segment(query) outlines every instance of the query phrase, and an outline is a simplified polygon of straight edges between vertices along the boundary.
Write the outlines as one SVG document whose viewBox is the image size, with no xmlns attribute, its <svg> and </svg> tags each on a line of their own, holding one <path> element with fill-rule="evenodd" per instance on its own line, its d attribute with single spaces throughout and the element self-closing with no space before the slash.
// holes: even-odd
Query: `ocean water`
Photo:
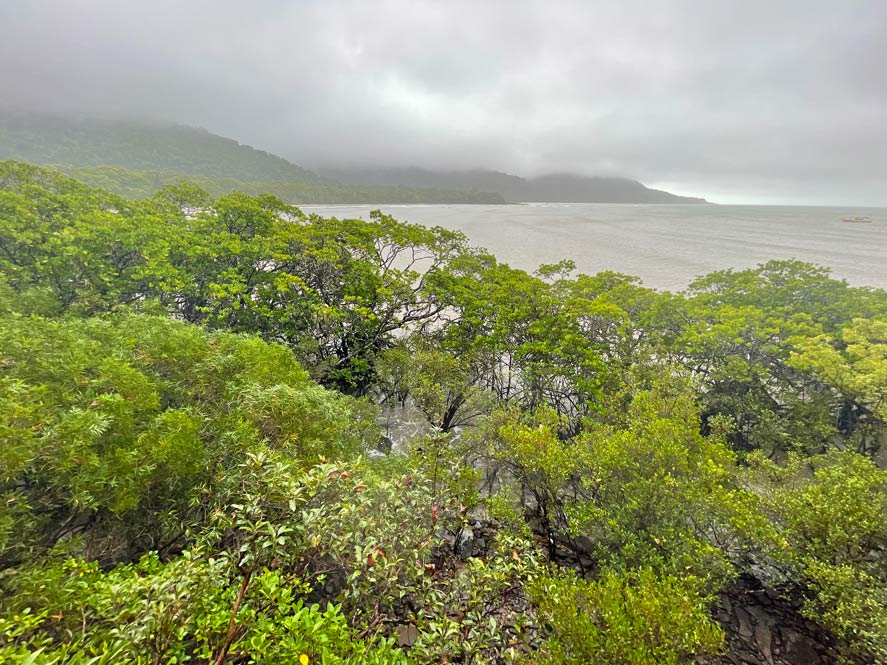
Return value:
<svg viewBox="0 0 887 665">
<path fill-rule="evenodd" d="M 887 288 L 887 208 L 849 208 L 723 205 L 637 205 L 540 203 L 502 206 L 459 205 L 303 206 L 304 212 L 342 218 L 367 218 L 371 210 L 378 208 L 400 220 L 462 231 L 474 246 L 484 247 L 509 265 L 532 272 L 541 264 L 573 259 L 579 272 L 591 274 L 608 269 L 640 277 L 647 286 L 662 290 L 683 290 L 694 277 L 725 268 L 744 269 L 772 259 L 799 259 L 831 268 L 833 275 L 854 285 Z M 842 217 L 869 217 L 873 223 L 845 223 Z"/>
</svg>

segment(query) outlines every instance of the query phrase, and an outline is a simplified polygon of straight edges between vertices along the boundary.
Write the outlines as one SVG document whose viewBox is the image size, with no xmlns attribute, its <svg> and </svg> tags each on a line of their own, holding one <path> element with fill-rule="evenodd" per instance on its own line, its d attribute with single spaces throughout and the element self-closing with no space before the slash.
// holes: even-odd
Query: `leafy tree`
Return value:
<svg viewBox="0 0 887 665">
<path fill-rule="evenodd" d="M 736 425 L 730 443 L 740 451 L 762 449 L 776 457 L 798 447 L 810 453 L 824 450 L 839 433 L 829 413 L 830 394 L 808 373 L 789 361 L 796 340 L 832 331 L 855 316 L 867 316 L 882 311 L 887 304 L 881 291 L 851 287 L 829 277 L 827 270 L 796 261 L 773 261 L 751 270 L 717 272 L 691 283 L 686 304 L 670 302 L 668 309 L 658 308 L 660 315 L 668 318 L 659 325 L 665 331 L 660 352 L 691 370 L 704 381 L 700 393 L 707 418 L 718 414 L 730 416 Z"/>
<path fill-rule="evenodd" d="M 0 170 L 0 267 L 7 274 L 10 286 L 32 300 L 34 290 L 45 292 L 52 303 L 50 310 L 93 315 L 125 304 L 142 305 L 155 300 L 184 320 L 239 332 L 249 332 L 290 345 L 323 383 L 356 394 L 365 394 L 374 381 L 375 356 L 393 343 L 393 334 L 414 325 L 435 320 L 447 306 L 428 285 L 465 247 L 464 237 L 454 232 L 399 223 L 376 212 L 371 221 L 310 218 L 273 197 L 230 194 L 208 205 L 206 195 L 189 187 L 165 190 L 152 200 L 133 204 L 47 170 L 7 161 Z"/>
<path fill-rule="evenodd" d="M 449 299 L 449 316 L 444 325 L 435 330 L 420 332 L 438 342 L 440 348 L 459 358 L 470 358 L 478 384 L 487 390 L 501 403 L 514 403 L 529 411 L 548 405 L 563 417 L 563 427 L 576 433 L 584 416 L 594 409 L 599 396 L 605 370 L 596 340 L 582 332 L 576 313 L 558 299 L 551 285 L 538 278 L 496 262 L 492 257 L 477 254 L 457 257 L 432 285 Z"/>
<path fill-rule="evenodd" d="M 313 385 L 286 348 L 228 334 L 207 334 L 198 328 L 164 318 L 124 315 L 108 320 L 54 320 L 8 315 L 0 320 L 0 390 L 3 394 L 0 424 L 4 437 L 0 480 L 4 497 L 0 533 L 3 565 L 11 564 L 79 534 L 81 551 L 103 560 L 127 559 L 149 549 L 180 548 L 188 528 L 203 520 L 202 493 L 211 490 L 248 449 L 261 442 L 305 460 L 331 455 L 348 457 L 358 452 L 372 433 L 352 421 L 358 414 L 348 399 Z"/>
<path fill-rule="evenodd" d="M 411 350 L 405 347 L 394 348 L 379 356 L 376 367 L 386 394 L 386 399 L 404 401 L 409 397 L 414 405 L 421 411 L 431 425 L 444 433 L 469 424 L 478 417 L 489 412 L 491 400 L 488 394 L 477 385 L 481 379 L 470 357 L 457 357 L 435 349 L 412 346 Z"/>
<path fill-rule="evenodd" d="M 763 506 L 778 529 L 783 542 L 777 558 L 787 567 L 789 580 L 806 594 L 805 613 L 831 629 L 847 643 L 847 656 L 870 662 L 882 661 L 887 655 L 887 579 L 884 551 L 887 546 L 887 473 L 865 456 L 849 451 L 832 451 L 827 454 L 804 458 L 795 454 L 786 465 L 779 466 L 759 456 L 754 457 L 749 479 L 763 498 Z"/>
<path fill-rule="evenodd" d="M 493 457 L 533 498 L 528 504 L 549 544 L 549 554 L 554 558 L 560 545 L 572 550 L 581 558 L 591 556 L 597 564 L 616 568 L 648 566 L 667 574 L 694 574 L 715 589 L 729 579 L 750 543 L 772 541 L 772 535 L 757 510 L 755 498 L 739 485 L 730 473 L 735 459 L 722 440 L 728 425 L 706 437 L 700 434 L 698 412 L 686 385 L 680 382 L 660 383 L 652 390 L 637 392 L 632 402 L 627 426 L 623 429 L 607 425 L 594 425 L 573 440 L 562 440 L 556 435 L 557 421 L 554 413 L 544 411 L 531 420 L 504 414 L 491 450 Z"/>
<path fill-rule="evenodd" d="M 884 434 L 884 425 L 887 420 L 887 320 L 854 319 L 841 333 L 837 339 L 825 335 L 799 340 L 797 352 L 793 353 L 791 363 L 801 369 L 810 371 L 839 397 L 830 409 L 839 430 L 861 452 L 878 449 Z"/>
</svg>

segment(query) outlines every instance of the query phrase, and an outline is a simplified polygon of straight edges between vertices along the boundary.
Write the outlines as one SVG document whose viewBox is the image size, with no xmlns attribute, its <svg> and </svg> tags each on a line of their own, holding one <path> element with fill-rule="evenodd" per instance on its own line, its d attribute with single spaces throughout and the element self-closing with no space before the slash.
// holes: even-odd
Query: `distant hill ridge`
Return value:
<svg viewBox="0 0 887 665">
<path fill-rule="evenodd" d="M 103 119 L 6 111 L 0 113 L 0 158 L 42 163 L 78 166 L 117 166 L 140 171 L 155 171 L 254 181 L 296 181 L 304 183 L 327 184 L 325 180 L 281 157 L 197 128 L 181 125 L 113 119 Z"/>
<path fill-rule="evenodd" d="M 93 187 L 100 187 L 128 198 L 148 198 L 165 186 L 185 180 L 203 189 L 214 198 L 236 191 L 252 195 L 271 194 L 288 203 L 297 205 L 326 204 L 378 205 L 405 204 L 507 204 L 498 193 L 453 191 L 395 186 L 370 186 L 308 183 L 284 180 L 250 182 L 231 178 L 224 178 L 156 171 L 141 171 L 114 166 L 76 166 L 54 165 L 57 169 Z"/>
<path fill-rule="evenodd" d="M 528 179 L 493 170 L 434 171 L 417 168 L 326 169 L 318 175 L 279 156 L 197 128 L 167 123 L 14 111 L 0 108 L 0 158 L 73 167 L 117 167 L 137 172 L 139 176 L 115 174 L 113 180 L 123 188 L 144 188 L 146 180 L 168 180 L 161 174 L 171 174 L 233 180 L 250 184 L 274 183 L 277 191 L 286 183 L 314 186 L 321 189 L 282 188 L 296 198 L 327 203 L 434 203 L 575 202 L 604 203 L 706 203 L 704 199 L 684 197 L 651 188 L 627 178 L 554 174 Z M 93 179 L 109 174 L 89 173 Z"/>
<path fill-rule="evenodd" d="M 351 169 L 327 169 L 318 171 L 323 175 L 342 181 L 365 185 L 401 185 L 411 187 L 438 188 L 460 191 L 489 191 L 501 194 L 506 200 L 514 202 L 566 202 L 611 203 L 706 203 L 706 199 L 680 196 L 660 190 L 649 188 L 637 181 L 628 178 L 604 176 L 583 176 L 572 174 L 553 174 L 527 179 L 497 171 L 480 169 L 461 171 L 440 172 L 416 168 L 395 168 L 389 169 L 355 168 Z"/>
</svg>

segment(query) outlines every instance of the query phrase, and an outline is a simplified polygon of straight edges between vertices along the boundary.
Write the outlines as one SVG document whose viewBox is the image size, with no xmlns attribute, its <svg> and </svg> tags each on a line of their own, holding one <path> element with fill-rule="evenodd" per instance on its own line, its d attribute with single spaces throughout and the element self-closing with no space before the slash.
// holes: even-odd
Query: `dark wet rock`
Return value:
<svg viewBox="0 0 887 665">
<path fill-rule="evenodd" d="M 770 627 L 764 623 L 758 623 L 755 627 L 754 634 L 754 638 L 760 652 L 768 665 L 774 664 L 771 648 L 772 640 L 772 633 Z"/>
<path fill-rule="evenodd" d="M 409 647 L 413 645 L 418 638 L 418 631 L 416 626 L 412 624 L 401 624 L 396 627 L 397 645 L 401 647 Z"/>
<path fill-rule="evenodd" d="M 378 450 L 385 453 L 390 453 L 393 447 L 393 440 L 389 436 L 382 434 L 380 438 L 379 442 L 377 446 Z"/>
<path fill-rule="evenodd" d="M 465 526 L 460 530 L 455 539 L 454 548 L 456 554 L 464 560 L 476 555 L 475 554 L 476 542 L 474 532 L 471 526 Z"/>
<path fill-rule="evenodd" d="M 820 662 L 820 655 L 809 636 L 803 635 L 793 630 L 789 629 L 784 632 L 784 654 L 785 660 L 793 665 L 808 665 Z"/>
<path fill-rule="evenodd" d="M 594 544 L 587 536 L 580 535 L 572 539 L 572 543 L 576 551 L 580 554 L 591 555 L 595 554 L 595 549 Z"/>
<path fill-rule="evenodd" d="M 784 593 L 782 589 L 772 586 L 752 576 L 741 576 L 734 585 L 721 594 L 712 614 L 725 631 L 725 655 L 699 657 L 696 662 L 708 665 L 834 665 L 838 662 L 833 638 L 822 628 L 800 614 L 801 599 Z"/>
<path fill-rule="evenodd" d="M 754 634 L 753 625 L 751 616 L 745 608 L 741 607 L 737 607 L 735 611 L 739 623 L 738 628 L 738 632 L 742 637 L 749 638 Z"/>
</svg>

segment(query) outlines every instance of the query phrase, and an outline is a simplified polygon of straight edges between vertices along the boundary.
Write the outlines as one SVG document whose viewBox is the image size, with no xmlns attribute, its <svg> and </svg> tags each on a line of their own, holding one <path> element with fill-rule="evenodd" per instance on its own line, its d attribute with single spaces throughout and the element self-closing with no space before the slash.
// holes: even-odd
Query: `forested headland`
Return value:
<svg viewBox="0 0 887 665">
<path fill-rule="evenodd" d="M 7 160 L 0 169 L 0 662 L 48 663 L 731 663 L 754 658 L 763 663 L 887 662 L 887 473 L 882 468 L 887 423 L 887 293 L 838 281 L 825 268 L 788 260 L 700 277 L 681 293 L 658 292 L 621 273 L 577 274 L 568 260 L 529 273 L 511 268 L 455 231 L 417 226 L 375 212 L 369 222 L 311 216 L 267 193 L 212 195 L 190 183 L 168 184 L 148 198 L 124 198 L 49 169 Z M 427 432 L 387 450 L 379 415 L 392 404 L 409 404 L 427 420 Z M 759 620 L 758 613 L 792 619 L 778 626 Z"/>
<path fill-rule="evenodd" d="M 551 173 L 528 178 L 488 169 L 473 169 L 457 171 L 435 170 L 416 168 L 322 168 L 321 174 L 339 181 L 372 186 L 397 186 L 467 192 L 475 191 L 494 192 L 510 202 L 670 204 L 697 204 L 708 203 L 704 198 L 680 196 L 662 190 L 652 189 L 631 178 L 600 175 L 591 176 L 568 173 Z"/>
<path fill-rule="evenodd" d="M 185 179 L 216 197 L 235 191 L 257 195 L 271 193 L 290 204 L 499 204 L 525 202 L 655 203 L 705 203 L 704 199 L 680 196 L 647 187 L 629 178 L 558 173 L 527 179 L 493 170 L 435 171 L 417 168 L 325 168 L 320 175 L 280 157 L 199 128 L 134 118 L 120 118 L 13 111 L 0 107 L 0 159 L 12 159 L 54 166 L 84 182 L 128 198 L 150 197 L 163 187 Z"/>
<path fill-rule="evenodd" d="M 470 187 L 448 189 L 435 186 L 410 186 L 406 183 L 354 184 L 320 176 L 279 156 L 197 128 L 173 124 L 130 119 L 91 117 L 5 110 L 0 106 L 0 159 L 13 159 L 56 166 L 84 182 L 129 198 L 149 197 L 165 186 L 184 179 L 195 184 L 216 197 L 235 191 L 257 195 L 271 193 L 289 203 L 359 204 L 464 203 L 505 204 L 505 199 L 499 194 Z"/>
<path fill-rule="evenodd" d="M 507 201 L 499 194 L 474 190 L 468 191 L 413 187 L 398 185 L 344 185 L 334 181 L 309 182 L 284 180 L 268 181 L 245 181 L 227 177 L 215 177 L 156 171 L 141 171 L 111 166 L 57 166 L 60 171 L 94 187 L 99 187 L 128 198 L 144 198 L 151 197 L 165 187 L 185 181 L 205 191 L 215 199 L 235 191 L 256 196 L 271 194 L 290 204 L 481 204 L 504 205 Z"/>
<path fill-rule="evenodd" d="M 325 182 L 324 178 L 279 156 L 194 127 L 162 122 L 119 118 L 17 111 L 0 108 L 0 152 L 4 157 L 39 163 L 92 167 L 111 165 L 135 171 L 154 171 L 253 181 L 274 181 L 283 180 L 317 184 Z"/>
</svg>

